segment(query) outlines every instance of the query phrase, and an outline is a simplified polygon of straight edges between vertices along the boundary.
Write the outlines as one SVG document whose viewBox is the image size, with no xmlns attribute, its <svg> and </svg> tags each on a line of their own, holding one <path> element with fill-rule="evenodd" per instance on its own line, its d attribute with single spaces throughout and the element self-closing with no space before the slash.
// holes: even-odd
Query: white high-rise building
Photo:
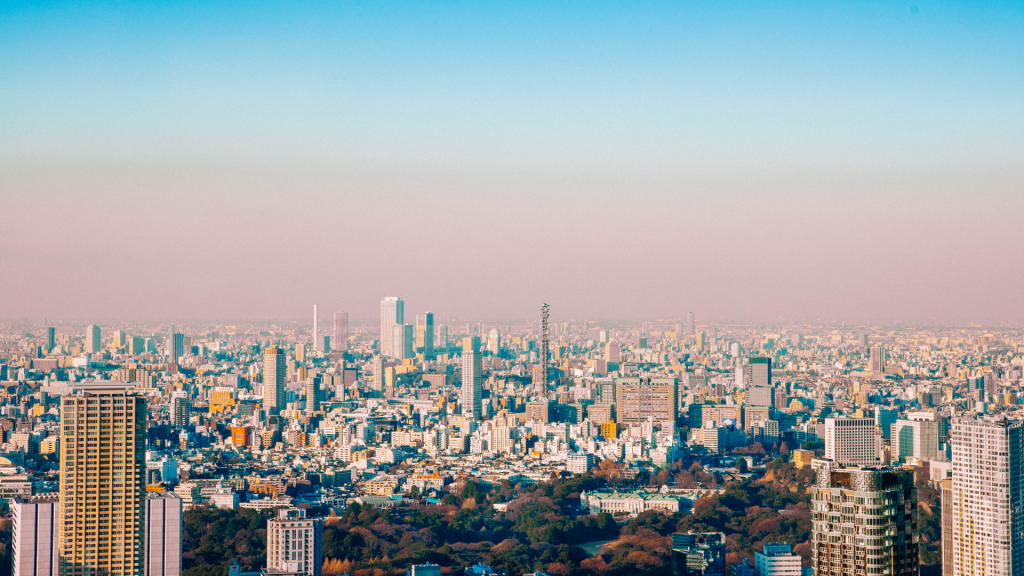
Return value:
<svg viewBox="0 0 1024 576">
<path fill-rule="evenodd" d="M 145 508 L 145 545 L 144 576 L 180 576 L 182 563 L 182 545 L 183 525 L 182 500 L 172 492 L 151 493 L 147 493 Z"/>
<path fill-rule="evenodd" d="M 398 297 L 392 297 L 388 296 L 381 303 L 380 338 L 380 354 L 388 356 L 392 356 L 393 330 L 392 326 L 404 324 L 404 302 Z"/>
<path fill-rule="evenodd" d="M 934 421 L 899 419 L 891 427 L 891 453 L 893 461 L 905 461 L 910 457 L 930 461 L 939 459 L 938 422 Z"/>
<path fill-rule="evenodd" d="M 803 557 L 793 553 L 790 544 L 770 544 L 766 543 L 761 551 L 755 552 L 754 576 L 801 576 L 802 572 L 801 562 Z"/>
<path fill-rule="evenodd" d="M 85 353 L 95 353 L 100 351 L 102 346 L 101 343 L 101 331 L 99 325 L 91 325 L 86 328 L 85 345 Z"/>
<path fill-rule="evenodd" d="M 489 333 L 487 344 L 487 349 L 492 355 L 496 355 L 500 352 L 501 346 L 501 338 L 499 330 L 496 328 L 492 328 Z"/>
<path fill-rule="evenodd" d="M 334 315 L 334 338 L 331 344 L 333 350 L 340 351 L 348 351 L 348 312 L 336 312 Z"/>
<path fill-rule="evenodd" d="M 950 434 L 952 453 L 952 514 L 953 576 L 978 576 L 990 574 L 1024 576 L 1024 490 L 1022 486 L 1024 455 L 1024 421 L 973 419 L 953 419 Z"/>
<path fill-rule="evenodd" d="M 873 418 L 825 418 L 825 458 L 839 464 L 872 465 L 880 462 L 876 437 L 875 423 Z"/>
<path fill-rule="evenodd" d="M 267 572 L 279 574 L 284 573 L 311 576 L 321 576 L 323 560 L 322 555 L 322 537 L 323 527 L 320 519 L 305 518 L 305 509 L 288 508 L 279 510 L 277 517 L 267 522 Z"/>
<path fill-rule="evenodd" d="M 12 537 L 13 557 L 14 555 L 12 576 L 57 576 L 59 572 L 59 548 L 56 536 L 59 519 L 59 494 L 52 493 L 32 497 L 24 500 L 16 498 L 11 500 L 11 507 L 13 518 Z"/>
<path fill-rule="evenodd" d="M 467 350 L 462 353 L 462 383 L 460 393 L 460 401 L 463 415 L 472 420 L 480 420 L 482 413 L 482 356 L 479 351 Z"/>
</svg>

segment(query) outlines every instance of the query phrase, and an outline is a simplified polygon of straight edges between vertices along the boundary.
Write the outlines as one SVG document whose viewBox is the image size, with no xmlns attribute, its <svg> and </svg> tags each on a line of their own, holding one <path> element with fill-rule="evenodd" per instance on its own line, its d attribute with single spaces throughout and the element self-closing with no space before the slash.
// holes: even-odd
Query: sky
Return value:
<svg viewBox="0 0 1024 576">
<path fill-rule="evenodd" d="M 1018 2 L 784 1 L 746 2 L 355 2 L 52 2 L 0 2 L 0 318 L 43 319 L 304 318 L 319 303 L 322 317 L 344 309 L 354 318 L 374 318 L 384 295 L 402 295 L 409 315 L 429 309 L 442 318 L 533 318 L 547 301 L 554 320 L 682 318 L 691 309 L 702 320 L 792 320 L 1016 322 L 1024 320 L 1024 15 Z"/>
</svg>

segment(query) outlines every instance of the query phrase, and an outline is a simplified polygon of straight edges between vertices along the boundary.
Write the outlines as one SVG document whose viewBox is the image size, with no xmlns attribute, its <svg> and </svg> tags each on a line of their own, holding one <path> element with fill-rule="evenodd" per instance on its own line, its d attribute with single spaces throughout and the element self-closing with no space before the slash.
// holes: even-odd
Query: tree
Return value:
<svg viewBox="0 0 1024 576">
<path fill-rule="evenodd" d="M 748 464 L 746 458 L 737 459 L 736 467 L 739 473 L 748 473 Z"/>
</svg>

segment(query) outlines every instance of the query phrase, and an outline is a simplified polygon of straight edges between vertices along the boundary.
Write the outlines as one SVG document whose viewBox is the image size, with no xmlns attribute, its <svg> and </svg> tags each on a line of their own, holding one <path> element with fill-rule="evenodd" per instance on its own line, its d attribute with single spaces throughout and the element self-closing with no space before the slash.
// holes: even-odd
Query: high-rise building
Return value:
<svg viewBox="0 0 1024 576">
<path fill-rule="evenodd" d="M 785 543 L 781 544 L 770 544 L 766 543 L 761 551 L 755 551 L 754 576 L 802 576 L 802 557 L 793 553 L 790 545 Z"/>
<path fill-rule="evenodd" d="M 267 573 L 280 574 L 284 573 L 305 576 L 322 576 L 322 537 L 323 527 L 320 519 L 306 518 L 304 509 L 294 508 L 283 508 L 278 511 L 277 517 L 267 522 Z"/>
<path fill-rule="evenodd" d="M 471 350 L 462 352 L 462 382 L 460 392 L 460 401 L 463 415 L 472 420 L 481 420 L 482 404 L 482 356 L 480 352 Z"/>
<path fill-rule="evenodd" d="M 446 325 L 438 325 L 436 329 L 436 337 L 434 343 L 435 348 L 447 348 L 448 344 L 448 330 Z"/>
<path fill-rule="evenodd" d="M 170 417 L 175 427 L 183 427 L 188 426 L 191 415 L 191 402 L 186 391 L 179 390 L 172 393 L 171 412 Z"/>
<path fill-rule="evenodd" d="M 605 347 L 605 358 L 606 362 L 611 363 L 619 363 L 621 359 L 620 346 L 618 343 L 612 342 L 608 342 Z"/>
<path fill-rule="evenodd" d="M 415 333 L 416 341 L 415 345 L 417 349 L 422 351 L 427 358 L 433 357 L 434 341 L 434 316 L 432 312 L 427 312 L 417 315 Z"/>
<path fill-rule="evenodd" d="M 166 346 L 166 351 L 170 362 L 177 362 L 184 354 L 184 335 L 180 333 L 176 333 L 172 332 L 168 338 Z"/>
<path fill-rule="evenodd" d="M 58 494 L 49 493 L 22 499 L 18 498 L 12 499 L 10 505 L 13 517 L 12 537 L 13 559 L 13 567 L 12 576 L 59 576 L 59 548 L 57 537 L 60 507 Z"/>
<path fill-rule="evenodd" d="M 748 388 L 748 393 L 747 404 L 754 406 L 773 406 L 773 392 L 772 388 L 761 386 L 756 386 Z"/>
<path fill-rule="evenodd" d="M 47 327 L 46 346 L 46 352 L 48 353 L 52 351 L 56 346 L 55 341 L 55 327 Z"/>
<path fill-rule="evenodd" d="M 61 424 L 60 524 L 58 534 L 61 576 L 141 576 L 143 571 L 145 490 L 146 399 L 130 394 L 132 386 L 122 383 L 98 382 L 78 385 L 78 393 L 62 397 Z"/>
<path fill-rule="evenodd" d="M 750 370 L 750 378 L 749 382 L 751 386 L 758 387 L 763 387 L 772 388 L 772 365 L 771 358 L 759 357 L 754 357 L 750 359 L 748 366 Z"/>
<path fill-rule="evenodd" d="M 388 296 L 381 303 L 380 338 L 380 354 L 387 356 L 392 356 L 393 331 L 392 326 L 404 324 L 404 302 L 398 297 L 392 297 Z"/>
<path fill-rule="evenodd" d="M 318 305 L 314 304 L 313 307 L 313 320 L 312 335 L 313 347 L 317 350 L 324 351 L 322 347 L 323 342 L 319 337 L 318 314 Z"/>
<path fill-rule="evenodd" d="M 817 469 L 817 480 L 811 491 L 812 529 L 812 563 L 815 576 L 836 576 L 882 574 L 894 576 L 918 576 L 918 501 L 913 472 L 905 469 L 845 468 L 826 463 Z"/>
<path fill-rule="evenodd" d="M 337 351 L 348 351 L 348 312 L 336 312 L 334 315 L 334 338 L 332 342 L 332 348 Z"/>
<path fill-rule="evenodd" d="M 876 438 L 874 418 L 825 418 L 825 458 L 839 464 L 871 465 L 879 463 L 878 448 Z"/>
<path fill-rule="evenodd" d="M 95 353 L 100 351 L 102 347 L 101 338 L 101 331 L 99 325 L 91 325 L 86 328 L 85 349 L 85 353 Z"/>
<path fill-rule="evenodd" d="M 951 430 L 952 464 L 952 545 L 953 575 L 960 576 L 995 574 L 1018 576 L 1024 574 L 1024 481 L 1024 422 L 1004 419 L 977 419 L 961 418 L 953 420 Z"/>
<path fill-rule="evenodd" d="M 489 332 L 487 343 L 487 350 L 493 355 L 497 355 L 501 349 L 501 336 L 499 330 L 496 328 L 492 328 Z"/>
<path fill-rule="evenodd" d="M 899 419 L 891 426 L 891 439 L 890 443 L 892 460 L 903 462 L 909 457 L 930 461 L 938 459 L 940 455 L 938 437 L 938 422 L 934 421 L 903 419 Z"/>
<path fill-rule="evenodd" d="M 877 374 L 885 373 L 885 353 L 882 345 L 876 345 L 871 348 L 870 360 L 871 366 L 871 372 Z"/>
<path fill-rule="evenodd" d="M 137 336 L 132 336 L 129 341 L 129 355 L 137 355 L 145 353 L 145 339 Z"/>
<path fill-rule="evenodd" d="M 875 408 L 875 425 L 881 429 L 883 438 L 888 439 L 891 437 L 891 427 L 899 418 L 899 411 L 894 409 L 890 409 L 879 407 Z"/>
<path fill-rule="evenodd" d="M 267 414 L 276 414 L 287 407 L 287 397 L 285 389 L 285 383 L 287 368 L 286 357 L 284 351 L 276 347 L 270 347 L 265 350 L 263 372 L 263 407 Z"/>
<path fill-rule="evenodd" d="M 698 533 L 672 533 L 671 558 L 673 576 L 725 576 L 726 572 L 725 558 L 726 554 L 726 539 L 724 534 L 715 532 L 705 533 Z"/>
<path fill-rule="evenodd" d="M 145 507 L 145 539 L 144 576 L 181 576 L 182 562 L 183 513 L 182 501 L 174 492 L 155 492 L 146 494 Z"/>
<path fill-rule="evenodd" d="M 414 333 L 413 326 L 406 324 L 397 324 L 392 326 L 392 333 L 391 356 L 398 361 L 415 357 L 414 342 Z"/>
<path fill-rule="evenodd" d="M 321 376 L 308 376 L 306 380 L 305 390 L 306 400 L 306 412 L 314 412 L 319 410 L 321 381 Z"/>
<path fill-rule="evenodd" d="M 127 345 L 127 335 L 125 331 L 121 330 L 117 330 L 114 334 L 114 348 L 121 348 Z"/>
<path fill-rule="evenodd" d="M 954 573 L 954 567 L 953 550 L 955 545 L 953 537 L 953 518 L 954 514 L 952 490 L 953 482 L 952 478 L 947 478 L 939 481 L 940 489 L 941 523 L 942 567 L 942 576 L 952 576 Z"/>
<path fill-rule="evenodd" d="M 640 378 L 620 378 L 615 380 L 617 422 L 621 424 L 636 424 L 648 421 L 649 417 L 656 422 L 675 421 L 677 413 L 677 382 L 675 378 L 653 378 L 648 381 Z"/>
</svg>

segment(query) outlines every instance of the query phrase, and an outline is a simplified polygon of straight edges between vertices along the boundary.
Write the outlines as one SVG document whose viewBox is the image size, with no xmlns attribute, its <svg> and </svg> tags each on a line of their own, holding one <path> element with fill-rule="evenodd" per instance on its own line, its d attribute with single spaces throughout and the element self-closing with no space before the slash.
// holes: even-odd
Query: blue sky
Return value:
<svg viewBox="0 0 1024 576">
<path fill-rule="evenodd" d="M 0 9 L 0 135 L 0 195 L 19 215 L 50 211 L 71 230 L 86 215 L 102 228 L 112 212 L 131 221 L 167 209 L 194 222 L 192 233 L 213 227 L 207 242 L 234 247 L 296 241 L 287 236 L 249 236 L 259 221 L 239 220 L 236 230 L 215 224 L 226 214 L 241 213 L 282 196 L 281 223 L 297 227 L 311 212 L 345 221 L 360 234 L 327 235 L 292 252 L 324 254 L 365 270 L 371 264 L 352 255 L 368 250 L 402 271 L 414 259 L 418 224 L 430 221 L 439 244 L 492 245 L 446 259 L 444 251 L 434 258 L 440 268 L 500 254 L 507 266 L 529 276 L 575 256 L 581 268 L 551 290 L 569 300 L 596 267 L 651 255 L 640 271 L 667 275 L 686 287 L 687 270 L 703 260 L 741 262 L 766 249 L 775 259 L 810 243 L 822 249 L 806 253 L 798 269 L 814 268 L 837 252 L 897 250 L 903 263 L 935 271 L 955 248 L 976 271 L 996 269 L 1022 245 L 1009 231 L 1020 223 L 1024 115 L 1024 9 L 1012 2 L 324 2 L 4 2 Z M 789 297 L 792 287 L 764 293 L 731 292 L 713 284 L 690 285 L 679 298 L 723 316 L 844 314 L 829 298 Z M 848 305 L 850 315 L 943 316 L 961 299 L 951 287 L 924 307 L 916 285 L 887 307 L 881 294 Z M 630 305 L 620 286 L 579 304 L 574 314 L 645 316 L 681 304 L 667 291 Z M 287 303 L 292 288 L 281 284 L 250 303 L 208 297 L 210 315 L 226 309 L 240 315 L 290 314 L 318 296 L 314 289 Z M 55 238 L 44 248 L 26 240 L 31 229 L 12 227 L 0 232 L 10 266 L 79 249 L 70 238 Z M 431 271 L 425 268 L 407 279 L 344 285 L 370 314 L 380 291 L 429 292 Z M 153 230 L 142 228 L 131 247 L 104 248 L 83 257 L 143 260 L 167 248 L 147 241 Z M 664 235 L 652 245 L 628 235 L 602 246 L 582 240 L 625 221 Z M 990 303 L 962 313 L 993 317 L 1015 301 L 1008 284 L 1021 274 L 1007 271 Z M 117 314 L 124 297 L 68 304 L 68 315 Z M 934 224 L 955 215 L 966 225 L 984 226 L 990 248 L 953 230 L 935 232 Z M 894 226 L 907 236 L 864 243 L 836 230 L 884 231 Z M 491 304 L 463 281 L 466 313 L 486 315 Z M 16 306 L 34 313 L 51 305 L 26 293 Z M 169 232 L 161 241 L 201 250 L 202 242 Z M 186 311 L 137 299 L 134 307 L 171 315 Z M 700 253 L 676 262 L 671 246 L 693 246 L 699 237 Z M 466 225 L 514 213 L 517 226 Z M 724 234 L 730 225 L 747 232 L 771 220 L 762 237 Z M 530 293 L 501 313 L 535 309 Z M 380 222 L 389 222 L 398 240 L 381 242 Z M 853 265 L 842 282 L 858 285 L 864 276 Z M 518 250 L 536 236 L 548 234 L 550 241 Z M 784 287 L 793 279 L 772 267 Z M 101 291 L 103 279 L 82 275 Z M 324 275 L 323 284 L 351 281 Z"/>
</svg>

